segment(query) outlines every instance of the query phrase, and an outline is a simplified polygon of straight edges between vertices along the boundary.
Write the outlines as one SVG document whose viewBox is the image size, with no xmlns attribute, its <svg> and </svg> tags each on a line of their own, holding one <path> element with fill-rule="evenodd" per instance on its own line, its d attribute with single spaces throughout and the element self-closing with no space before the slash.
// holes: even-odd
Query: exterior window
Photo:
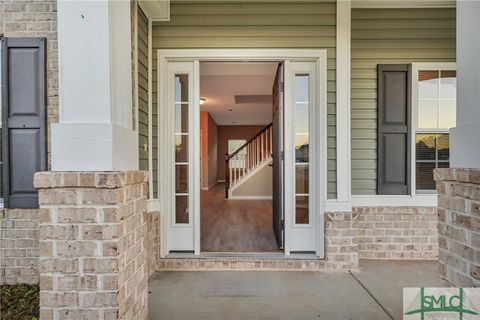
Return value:
<svg viewBox="0 0 480 320">
<path fill-rule="evenodd" d="M 415 135 L 415 172 L 416 188 L 417 192 L 427 192 L 435 190 L 435 183 L 433 179 L 433 170 L 436 168 L 449 168 L 449 128 L 454 127 L 456 123 L 456 71 L 452 70 L 419 70 L 417 82 L 416 120 Z"/>
<path fill-rule="evenodd" d="M 248 149 L 244 148 L 235 156 L 230 160 L 230 167 L 233 168 L 246 168 L 246 158 L 247 150 Z M 228 154 L 232 154 L 248 141 L 245 139 L 229 139 L 228 142 Z"/>
<path fill-rule="evenodd" d="M 293 116 L 295 155 L 295 224 L 309 224 L 310 220 L 309 201 L 309 180 L 309 162 L 310 158 L 309 145 L 310 140 L 309 131 L 309 108 L 310 104 L 309 81 L 310 83 L 309 75 L 297 74 L 295 77 L 295 102 Z"/>
<path fill-rule="evenodd" d="M 175 223 L 180 224 L 189 224 L 189 210 L 188 206 L 189 202 L 189 184 L 188 173 L 189 169 L 188 120 L 189 115 L 188 112 L 189 105 L 188 92 L 188 75 L 175 75 L 175 100 L 174 104 L 175 112 L 174 126 L 175 148 Z"/>
</svg>

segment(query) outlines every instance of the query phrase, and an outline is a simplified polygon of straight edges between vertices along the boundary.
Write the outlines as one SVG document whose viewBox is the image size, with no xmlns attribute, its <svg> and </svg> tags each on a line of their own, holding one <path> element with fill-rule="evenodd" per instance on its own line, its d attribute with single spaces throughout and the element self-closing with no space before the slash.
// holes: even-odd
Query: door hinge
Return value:
<svg viewBox="0 0 480 320">
<path fill-rule="evenodd" d="M 280 154 L 280 160 L 284 160 L 285 156 L 285 155 L 284 151 L 281 151 Z"/>
<path fill-rule="evenodd" d="M 284 82 L 280 82 L 279 86 L 280 92 L 282 92 L 283 94 L 285 87 L 284 89 L 285 85 L 284 87 Z"/>
<path fill-rule="evenodd" d="M 284 230 L 285 228 L 285 221 L 283 220 L 281 220 L 281 229 Z"/>
</svg>

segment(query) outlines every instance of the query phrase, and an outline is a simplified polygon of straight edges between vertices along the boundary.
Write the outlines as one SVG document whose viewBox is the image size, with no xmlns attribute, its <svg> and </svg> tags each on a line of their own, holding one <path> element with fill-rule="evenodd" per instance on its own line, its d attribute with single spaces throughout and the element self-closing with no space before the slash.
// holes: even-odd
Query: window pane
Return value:
<svg viewBox="0 0 480 320">
<path fill-rule="evenodd" d="M 188 196 L 184 195 L 178 195 L 176 196 L 175 217 L 175 222 L 178 223 L 189 223 L 188 201 Z"/>
<path fill-rule="evenodd" d="M 433 135 L 423 134 L 417 134 L 416 137 L 416 160 L 435 160 L 435 149 L 436 143 L 435 139 L 436 135 L 432 134 Z"/>
<path fill-rule="evenodd" d="M 441 162 L 439 163 L 438 164 L 438 168 L 449 168 L 449 162 Z"/>
<path fill-rule="evenodd" d="M 438 156 L 438 160 L 449 160 L 449 135 L 447 134 L 441 134 L 437 136 L 437 142 Z"/>
<path fill-rule="evenodd" d="M 188 191 L 188 165 L 175 165 L 175 189 L 176 193 L 187 193 Z"/>
<path fill-rule="evenodd" d="M 307 75 L 296 75 L 295 78 L 295 101 L 298 102 L 309 102 L 309 76 Z"/>
<path fill-rule="evenodd" d="M 309 169 L 308 165 L 298 165 L 296 166 L 295 179 L 296 193 L 299 194 L 308 194 L 309 192 Z"/>
<path fill-rule="evenodd" d="M 418 100 L 418 128 L 428 128 L 426 129 L 434 128 L 438 128 L 438 100 Z"/>
<path fill-rule="evenodd" d="M 294 118 L 294 129 L 296 133 L 308 133 L 309 131 L 309 105 L 305 103 L 297 103 L 295 107 Z"/>
<path fill-rule="evenodd" d="M 438 93 L 439 83 L 439 71 L 419 71 L 419 75 L 418 94 L 419 99 L 438 99 L 439 95 Z"/>
<path fill-rule="evenodd" d="M 441 71 L 440 86 L 440 98 L 443 99 L 456 99 L 456 71 Z"/>
<path fill-rule="evenodd" d="M 309 197 L 307 196 L 297 196 L 296 199 L 295 219 L 295 223 L 298 224 L 308 224 L 309 222 Z"/>
<path fill-rule="evenodd" d="M 427 163 L 418 163 L 417 161 L 416 166 L 416 188 L 419 190 L 432 190 L 436 189 L 435 184 L 435 182 L 433 178 L 433 171 L 435 168 L 435 162 Z"/>
<path fill-rule="evenodd" d="M 456 123 L 456 101 L 454 100 L 442 100 L 438 103 L 440 103 L 439 108 L 439 128 L 449 129 L 450 128 L 455 127 Z"/>
<path fill-rule="evenodd" d="M 295 138 L 295 152 L 296 162 L 304 163 L 305 162 L 309 162 L 309 136 L 307 135 L 296 135 Z"/>
<path fill-rule="evenodd" d="M 179 103 L 181 102 L 188 103 L 188 77 L 187 73 L 182 75 L 176 75 L 175 78 L 175 103 Z"/>
<path fill-rule="evenodd" d="M 188 135 L 176 135 L 175 138 L 175 162 L 188 162 Z"/>
<path fill-rule="evenodd" d="M 188 131 L 188 104 L 175 104 L 175 133 L 187 133 Z"/>
</svg>

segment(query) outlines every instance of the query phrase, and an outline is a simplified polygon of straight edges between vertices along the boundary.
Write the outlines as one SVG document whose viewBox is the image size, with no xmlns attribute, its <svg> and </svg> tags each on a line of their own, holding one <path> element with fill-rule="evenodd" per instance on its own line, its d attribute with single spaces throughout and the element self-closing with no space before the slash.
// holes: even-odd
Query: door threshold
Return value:
<svg viewBox="0 0 480 320">
<path fill-rule="evenodd" d="M 319 256 L 314 253 L 291 253 L 290 255 L 286 255 L 282 252 L 203 252 L 196 256 L 194 253 L 184 253 L 176 252 L 174 253 L 170 253 L 164 258 L 169 259 L 204 259 L 227 258 L 236 258 L 240 259 L 245 258 L 252 258 L 260 260 L 321 260 Z"/>
</svg>

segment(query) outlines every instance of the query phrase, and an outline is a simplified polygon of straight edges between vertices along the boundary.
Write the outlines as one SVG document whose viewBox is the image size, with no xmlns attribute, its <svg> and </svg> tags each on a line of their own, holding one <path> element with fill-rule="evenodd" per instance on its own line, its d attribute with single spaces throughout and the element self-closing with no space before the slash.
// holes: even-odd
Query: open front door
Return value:
<svg viewBox="0 0 480 320">
<path fill-rule="evenodd" d="M 273 226 L 274 232 L 279 248 L 284 248 L 284 89 L 283 85 L 284 81 L 284 74 L 283 63 L 280 63 L 278 67 L 273 87 L 273 123 L 272 127 L 273 133 L 273 207 Z"/>
</svg>

